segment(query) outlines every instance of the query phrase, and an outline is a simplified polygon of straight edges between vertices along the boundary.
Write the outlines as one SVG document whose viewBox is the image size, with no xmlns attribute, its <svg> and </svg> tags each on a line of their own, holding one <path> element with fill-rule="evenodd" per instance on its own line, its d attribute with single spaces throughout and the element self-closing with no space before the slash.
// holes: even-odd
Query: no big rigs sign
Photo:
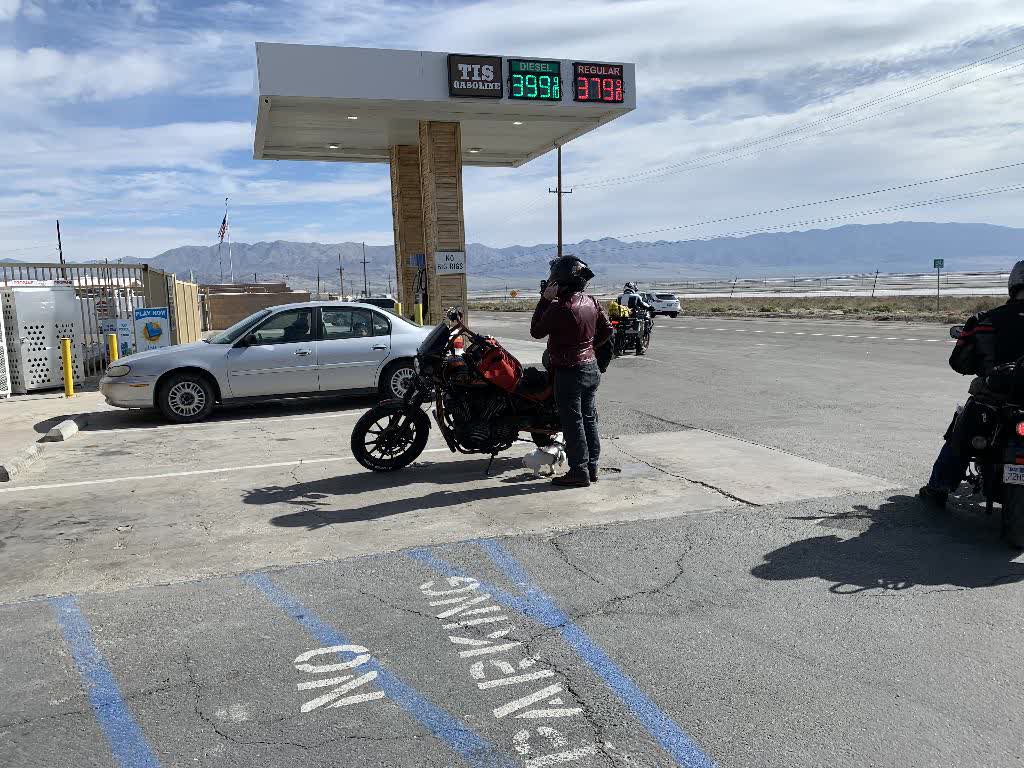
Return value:
<svg viewBox="0 0 1024 768">
<path fill-rule="evenodd" d="M 449 95 L 455 97 L 499 98 L 503 97 L 502 60 L 500 56 L 480 56 L 448 54 Z"/>
</svg>

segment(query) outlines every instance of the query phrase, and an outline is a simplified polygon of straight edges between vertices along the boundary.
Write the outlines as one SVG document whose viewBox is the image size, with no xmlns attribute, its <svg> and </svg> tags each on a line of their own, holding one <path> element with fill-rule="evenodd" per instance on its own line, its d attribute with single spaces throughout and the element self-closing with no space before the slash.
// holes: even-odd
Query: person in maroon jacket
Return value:
<svg viewBox="0 0 1024 768">
<path fill-rule="evenodd" d="M 598 463 L 600 455 L 596 395 L 601 376 L 594 349 L 610 339 L 613 332 L 610 321 L 604 309 L 594 297 L 583 292 L 587 283 L 594 275 L 586 263 L 573 256 L 565 256 L 551 261 L 551 272 L 531 320 L 531 335 L 538 340 L 547 337 L 547 355 L 554 380 L 554 394 L 568 454 L 569 472 L 552 480 L 558 486 L 585 487 L 598 480 Z"/>
</svg>

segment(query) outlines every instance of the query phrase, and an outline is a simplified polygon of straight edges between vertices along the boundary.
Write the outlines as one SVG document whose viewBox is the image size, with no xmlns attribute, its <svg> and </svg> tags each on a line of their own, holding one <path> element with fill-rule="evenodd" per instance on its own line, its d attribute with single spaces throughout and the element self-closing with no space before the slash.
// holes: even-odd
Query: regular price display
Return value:
<svg viewBox="0 0 1024 768">
<path fill-rule="evenodd" d="M 562 97 L 562 87 L 559 61 L 552 61 L 509 59 L 509 97 L 515 99 L 547 101 L 560 101 Z"/>
<path fill-rule="evenodd" d="M 624 86 L 623 65 L 588 63 L 574 63 L 574 100 L 578 102 L 619 103 L 624 102 Z"/>
</svg>

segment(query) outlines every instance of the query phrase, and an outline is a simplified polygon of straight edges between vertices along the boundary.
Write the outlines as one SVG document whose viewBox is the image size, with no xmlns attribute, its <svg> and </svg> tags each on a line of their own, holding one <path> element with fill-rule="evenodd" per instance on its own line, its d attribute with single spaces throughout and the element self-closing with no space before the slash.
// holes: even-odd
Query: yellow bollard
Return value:
<svg viewBox="0 0 1024 768">
<path fill-rule="evenodd" d="M 74 386 L 72 364 L 72 352 L 71 348 L 72 340 L 69 338 L 61 338 L 61 351 L 65 393 L 66 398 L 70 398 L 74 396 Z"/>
<path fill-rule="evenodd" d="M 117 334 L 111 333 L 106 335 L 109 361 L 111 364 L 119 359 L 118 338 Z"/>
<path fill-rule="evenodd" d="M 423 326 L 423 309 L 421 303 L 417 303 L 415 306 L 415 320 L 418 325 Z"/>
<path fill-rule="evenodd" d="M 401 302 L 396 302 L 395 309 L 395 314 L 400 317 L 402 317 L 402 306 Z"/>
</svg>

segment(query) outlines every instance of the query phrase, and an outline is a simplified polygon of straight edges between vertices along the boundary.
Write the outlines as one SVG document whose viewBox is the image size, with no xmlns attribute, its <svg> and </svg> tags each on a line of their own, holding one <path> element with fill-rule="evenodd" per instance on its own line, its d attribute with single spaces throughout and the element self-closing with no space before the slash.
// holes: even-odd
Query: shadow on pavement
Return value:
<svg viewBox="0 0 1024 768">
<path fill-rule="evenodd" d="M 519 457 L 497 457 L 494 462 L 490 483 L 481 487 L 435 491 L 409 498 L 399 498 L 348 508 L 334 508 L 340 499 L 350 495 L 390 491 L 419 483 L 428 483 L 434 486 L 454 485 L 476 480 L 484 480 L 488 459 L 477 459 L 456 463 L 420 462 L 394 473 L 380 473 L 368 472 L 303 482 L 287 486 L 272 486 L 248 491 L 243 498 L 244 503 L 257 505 L 286 504 L 302 507 L 300 511 L 271 518 L 271 524 L 281 527 L 302 527 L 313 530 L 336 524 L 373 520 L 414 511 L 441 508 L 464 502 L 488 500 L 492 501 L 557 490 L 548 479 L 537 479 L 529 471 L 506 477 L 497 477 L 503 473 L 523 466 Z"/>
<path fill-rule="evenodd" d="M 350 397 L 340 396 L 327 398 L 274 400 L 256 403 L 243 403 L 220 406 L 201 424 L 210 424 L 260 418 L 280 418 L 294 416 L 323 414 L 331 412 L 361 411 L 370 408 L 376 401 L 376 397 Z M 129 428 L 154 428 L 172 424 L 158 410 L 119 409 L 99 411 L 91 413 L 87 424 L 83 427 L 82 432 L 98 432 Z M 33 426 L 37 433 L 44 434 L 58 423 L 71 416 L 63 415 L 38 422 Z"/>
<path fill-rule="evenodd" d="M 875 509 L 858 505 L 850 511 L 821 520 L 817 525 L 860 532 L 852 538 L 828 535 L 801 540 L 767 553 L 764 562 L 751 570 L 752 575 L 767 580 L 789 580 L 817 578 L 832 583 L 828 590 L 836 594 L 855 594 L 873 589 L 902 590 L 916 585 L 968 589 L 996 586 L 1024 581 L 1024 563 L 1013 562 L 1021 553 L 1000 541 L 998 509 L 990 519 L 976 505 L 955 504 L 950 511 L 942 512 L 925 507 L 916 497 L 897 495 Z"/>
</svg>

